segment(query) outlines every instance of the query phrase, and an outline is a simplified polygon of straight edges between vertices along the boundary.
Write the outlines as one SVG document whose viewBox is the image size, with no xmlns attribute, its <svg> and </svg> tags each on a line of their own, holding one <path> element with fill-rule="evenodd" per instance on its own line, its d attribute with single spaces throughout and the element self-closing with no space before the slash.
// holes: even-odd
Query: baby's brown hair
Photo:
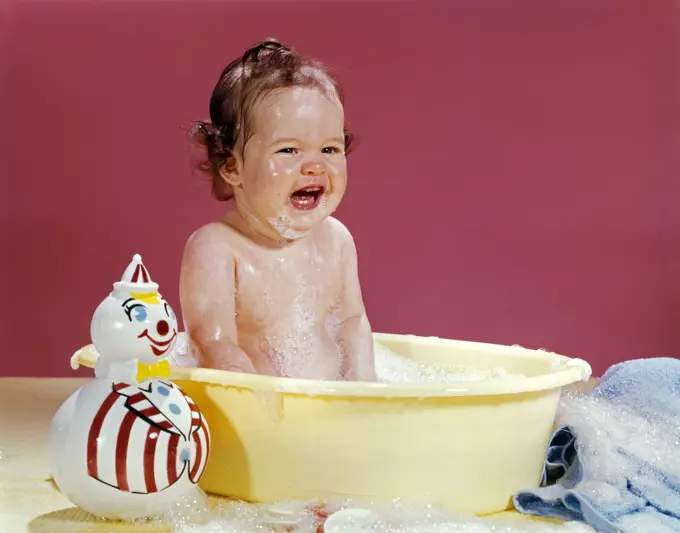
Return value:
<svg viewBox="0 0 680 533">
<path fill-rule="evenodd" d="M 231 189 L 221 176 L 220 171 L 225 165 L 232 164 L 235 151 L 240 142 L 241 155 L 251 134 L 250 112 L 257 101 L 273 90 L 292 87 L 315 87 L 327 94 L 334 93 L 342 103 L 343 99 L 342 88 L 320 63 L 310 58 L 304 57 L 275 39 L 268 39 L 247 50 L 242 57 L 234 60 L 223 71 L 213 91 L 209 107 L 210 121 L 200 121 L 191 130 L 191 138 L 207 150 L 207 158 L 198 167 L 211 175 L 213 196 L 222 202 L 234 197 Z M 349 153 L 352 134 L 345 128 L 345 153 Z"/>
</svg>

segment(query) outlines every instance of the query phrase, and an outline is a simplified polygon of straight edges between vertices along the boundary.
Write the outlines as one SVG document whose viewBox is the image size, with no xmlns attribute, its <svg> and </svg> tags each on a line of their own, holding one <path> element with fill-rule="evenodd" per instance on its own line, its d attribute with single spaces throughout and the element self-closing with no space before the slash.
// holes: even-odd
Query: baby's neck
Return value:
<svg viewBox="0 0 680 533">
<path fill-rule="evenodd" d="M 225 220 L 252 241 L 266 248 L 277 248 L 281 249 L 289 247 L 297 242 L 298 239 L 290 238 L 285 237 L 269 224 L 262 221 L 257 217 L 240 209 L 237 203 L 235 208 L 226 215 Z"/>
</svg>

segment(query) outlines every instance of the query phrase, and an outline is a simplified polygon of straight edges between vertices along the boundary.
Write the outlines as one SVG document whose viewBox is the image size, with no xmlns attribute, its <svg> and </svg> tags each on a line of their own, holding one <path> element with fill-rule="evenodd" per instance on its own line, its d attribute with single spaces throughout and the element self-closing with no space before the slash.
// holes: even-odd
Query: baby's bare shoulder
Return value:
<svg viewBox="0 0 680 533">
<path fill-rule="evenodd" d="M 196 230 L 188 239 L 185 248 L 185 255 L 193 255 L 204 256 L 208 254 L 213 256 L 218 255 L 222 257 L 233 255 L 235 241 L 234 230 L 222 221 L 215 221 L 207 224 Z"/>
<path fill-rule="evenodd" d="M 347 227 L 339 220 L 333 217 L 327 217 L 324 223 L 326 233 L 327 231 L 327 236 L 344 246 L 353 246 L 354 243 L 352 235 Z"/>
<path fill-rule="evenodd" d="M 328 217 L 324 222 L 326 234 L 326 237 L 331 239 L 339 245 L 344 250 L 352 252 L 354 251 L 354 238 L 347 227 L 336 218 Z"/>
</svg>

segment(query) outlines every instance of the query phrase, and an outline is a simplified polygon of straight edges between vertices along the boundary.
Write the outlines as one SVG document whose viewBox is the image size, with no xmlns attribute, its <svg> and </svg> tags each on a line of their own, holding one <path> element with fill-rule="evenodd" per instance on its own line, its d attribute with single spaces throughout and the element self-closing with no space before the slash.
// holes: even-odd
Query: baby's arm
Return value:
<svg viewBox="0 0 680 533">
<path fill-rule="evenodd" d="M 367 317 L 363 301 L 358 273 L 358 265 L 356 248 L 352 236 L 345 227 L 341 226 L 343 269 L 343 284 L 340 301 L 339 316 L 341 321 L 339 333 L 339 338 L 348 359 L 348 372 L 346 377 L 351 380 L 364 381 L 376 381 L 373 337 L 371 327 Z"/>
<path fill-rule="evenodd" d="M 255 369 L 250 359 L 244 351 L 239 348 L 235 316 L 235 261 L 225 228 L 217 223 L 203 227 L 190 237 L 185 247 L 180 276 L 180 300 L 185 327 L 192 344 L 197 351 L 196 356 L 200 367 L 255 373 Z"/>
</svg>

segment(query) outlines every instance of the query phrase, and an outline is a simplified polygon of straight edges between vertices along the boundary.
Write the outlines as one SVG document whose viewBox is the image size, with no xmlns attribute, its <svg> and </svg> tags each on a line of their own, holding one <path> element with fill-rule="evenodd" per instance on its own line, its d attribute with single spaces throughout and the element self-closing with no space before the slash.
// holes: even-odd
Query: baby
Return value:
<svg viewBox="0 0 680 533">
<path fill-rule="evenodd" d="M 180 301 L 192 352 L 201 367 L 297 378 L 374 381 L 376 377 L 371 328 L 365 312 L 357 270 L 357 256 L 352 236 L 342 223 L 331 217 L 344 195 L 347 180 L 346 157 L 351 136 L 345 128 L 341 91 L 338 84 L 322 67 L 273 39 L 248 50 L 224 69 L 210 100 L 210 122 L 201 122 L 193 131 L 196 140 L 207 149 L 208 160 L 203 168 L 212 174 L 213 194 L 218 200 L 235 199 L 235 207 L 219 220 L 201 227 L 189 238 L 184 251 L 180 280 Z"/>
</svg>

